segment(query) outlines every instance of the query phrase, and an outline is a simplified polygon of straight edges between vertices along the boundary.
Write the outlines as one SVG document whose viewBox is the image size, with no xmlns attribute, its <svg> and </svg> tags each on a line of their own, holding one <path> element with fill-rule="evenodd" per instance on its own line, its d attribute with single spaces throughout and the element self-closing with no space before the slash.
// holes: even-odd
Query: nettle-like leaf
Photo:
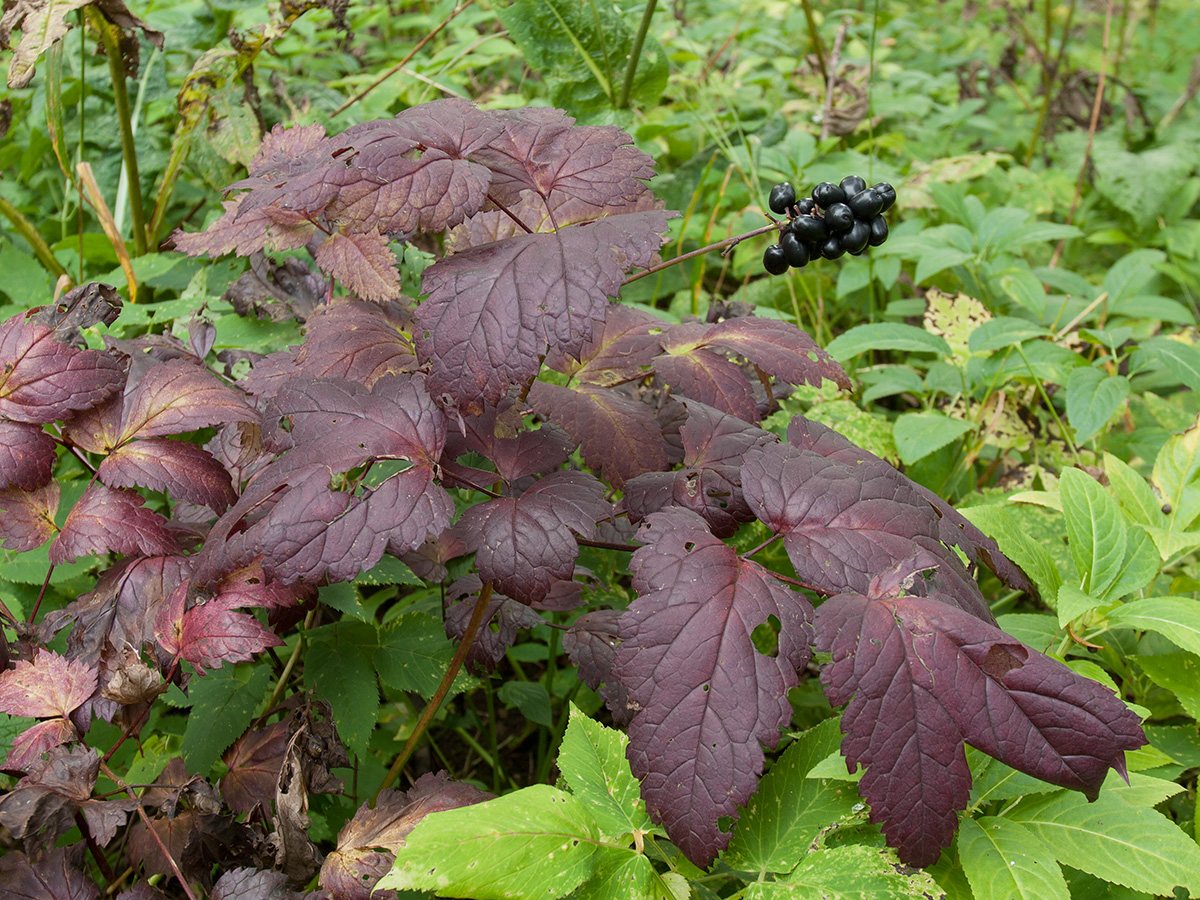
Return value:
<svg viewBox="0 0 1200 900">
<path fill-rule="evenodd" d="M 481 412 L 485 403 L 497 403 L 513 385 L 525 386 L 539 372 L 541 360 L 552 346 L 562 353 L 578 354 L 592 334 L 593 322 L 604 321 L 610 298 L 616 296 L 627 272 L 634 266 L 649 267 L 657 257 L 668 216 L 662 212 L 643 212 L 605 218 L 588 225 L 572 226 L 551 234 L 527 234 L 476 247 L 437 262 L 422 273 L 422 290 L 430 296 L 416 311 L 416 343 L 418 358 L 430 366 L 429 384 L 432 395 L 449 399 L 464 412 Z"/>
<path fill-rule="evenodd" d="M 184 500 L 206 506 L 219 514 L 229 507 L 237 497 L 228 471 L 206 450 L 194 444 L 162 438 L 134 441 L 121 446 L 106 457 L 98 468 L 98 478 L 107 485 L 116 488 L 143 487 L 167 493 L 177 500 Z"/>
<path fill-rule="evenodd" d="M 124 384 L 124 372 L 114 357 L 99 350 L 79 349 L 55 339 L 55 330 L 29 320 L 34 311 L 13 316 L 0 325 L 0 415 L 19 422 L 39 424 L 67 418 L 74 412 L 95 406 Z"/>
<path fill-rule="evenodd" d="M 634 586 L 639 595 L 620 621 L 620 638 L 614 671 L 638 709 L 629 726 L 628 756 L 651 815 L 665 826 L 668 835 L 693 862 L 706 866 L 727 843 L 730 836 L 717 827 L 720 817 L 733 817 L 754 792 L 764 764 L 763 746 L 773 749 L 792 714 L 786 691 L 799 682 L 796 670 L 808 663 L 812 638 L 811 607 L 803 596 L 793 592 L 757 563 L 741 559 L 734 550 L 711 534 L 701 518 L 688 510 L 670 509 L 651 515 L 639 536 L 648 543 L 633 554 Z M 777 633 L 777 652 L 771 656 L 758 652 L 752 634 L 763 624 Z"/>
<path fill-rule="evenodd" d="M 182 360 L 163 363 L 150 369 L 125 399 L 119 444 L 136 437 L 145 439 L 175 435 L 226 422 L 259 422 L 258 415 L 238 392 L 223 383 L 206 368 Z"/>
<path fill-rule="evenodd" d="M 49 552 L 50 561 L 56 565 L 74 560 L 85 555 L 110 552 L 156 556 L 169 554 L 177 549 L 176 541 L 166 526 L 166 521 L 160 514 L 144 507 L 145 500 L 134 491 L 113 489 L 98 483 L 92 483 L 68 514 L 62 528 L 51 545 Z"/>
<path fill-rule="evenodd" d="M 596 520 L 611 513 L 611 506 L 604 498 L 604 486 L 586 473 L 561 472 L 547 476 L 516 498 L 497 498 L 473 506 L 464 513 L 457 526 L 469 550 L 476 552 L 476 569 L 481 579 L 493 583 L 498 591 L 522 603 L 542 601 L 556 581 L 571 578 L 579 551 L 576 536 L 591 538 L 594 534 Z"/>
<path fill-rule="evenodd" d="M 1137 716 L 1112 692 L 963 611 L 932 599 L 901 595 L 889 597 L 846 593 L 829 598 L 817 611 L 817 648 L 833 655 L 820 678 L 834 704 L 849 704 L 842 718 L 842 750 L 849 766 L 867 765 L 859 788 L 892 846 L 910 866 L 932 865 L 953 836 L 958 812 L 967 805 L 970 783 L 964 741 L 1028 775 L 1096 797 L 1110 767 L 1125 773 L 1124 752 L 1147 744 Z"/>
<path fill-rule="evenodd" d="M 61 494 L 61 487 L 56 480 L 28 492 L 12 487 L 0 491 L 0 546 L 6 549 L 22 552 L 39 547 L 56 534 L 58 530 L 54 520 Z"/>
<path fill-rule="evenodd" d="M 56 443 L 42 428 L 32 424 L 0 420 L 0 489 L 17 488 L 26 491 L 32 491 L 47 484 L 51 478 L 56 456 Z"/>
<path fill-rule="evenodd" d="M 202 675 L 207 668 L 219 668 L 227 662 L 240 662 L 250 660 L 267 648 L 282 645 L 283 641 L 262 626 L 253 616 L 235 610 L 244 605 L 244 598 L 218 596 L 188 607 L 189 584 L 185 583 L 175 589 L 161 608 L 155 626 L 155 631 L 159 644 L 168 655 L 192 663 Z"/>
</svg>

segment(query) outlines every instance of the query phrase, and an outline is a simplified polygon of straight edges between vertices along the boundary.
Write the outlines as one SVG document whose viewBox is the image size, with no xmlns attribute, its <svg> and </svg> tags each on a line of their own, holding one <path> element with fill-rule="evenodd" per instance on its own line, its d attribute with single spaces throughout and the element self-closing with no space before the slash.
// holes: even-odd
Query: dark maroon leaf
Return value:
<svg viewBox="0 0 1200 900">
<path fill-rule="evenodd" d="M 245 256 L 265 250 L 281 251 L 304 247 L 316 230 L 315 225 L 294 213 L 260 205 L 256 207 L 246 201 L 252 195 L 244 194 L 235 199 L 223 201 L 224 214 L 202 232 L 187 234 L 178 231 L 170 238 L 173 247 L 191 256 L 205 254 L 217 256 L 236 251 L 240 255 Z"/>
<path fill-rule="evenodd" d="M 755 791 L 764 763 L 763 745 L 773 749 L 792 714 L 786 692 L 799 681 L 795 670 L 808 664 L 812 637 L 811 608 L 804 596 L 790 590 L 759 564 L 739 558 L 735 550 L 712 535 L 700 517 L 686 510 L 672 509 L 653 514 L 638 536 L 649 543 L 633 554 L 634 586 L 639 595 L 622 618 L 614 671 L 638 708 L 628 728 L 630 743 L 627 754 L 651 815 L 666 827 L 668 835 L 692 862 L 706 867 L 730 838 L 717 827 L 720 817 L 737 817 L 737 810 Z M 764 623 L 776 628 L 778 636 L 778 654 L 769 657 L 756 650 L 751 633 Z"/>
<path fill-rule="evenodd" d="M 269 809 L 286 752 L 289 738 L 288 720 L 284 720 L 269 725 L 249 730 L 226 751 L 223 758 L 229 770 L 220 783 L 221 794 L 232 809 L 245 815 L 258 806 Z"/>
<path fill-rule="evenodd" d="M 451 781 L 444 772 L 423 774 L 407 792 L 388 790 L 381 793 L 373 809 L 366 802 L 338 834 L 336 850 L 327 856 L 321 868 L 318 884 L 340 900 L 369 900 L 375 884 L 390 870 L 398 848 L 404 845 L 405 838 L 426 815 L 435 812 L 459 808 L 492 799 L 494 795 L 462 782 Z"/>
<path fill-rule="evenodd" d="M 0 415 L 16 421 L 38 424 L 68 418 L 72 412 L 87 409 L 98 404 L 124 384 L 124 372 L 112 356 L 97 350 L 81 350 L 54 339 L 54 332 L 42 325 L 25 321 L 29 313 L 13 316 L 0 325 Z"/>
<path fill-rule="evenodd" d="M 546 623 L 545 619 L 532 608 L 511 599 L 493 593 L 484 615 L 484 619 L 468 652 L 466 662 L 469 670 L 476 674 L 494 671 L 508 648 L 514 644 L 519 630 L 533 628 Z M 461 641 L 472 616 L 482 584 L 478 576 L 472 574 L 456 580 L 446 591 L 447 607 L 444 614 L 444 624 L 447 635 L 454 641 Z"/>
<path fill-rule="evenodd" d="M 6 900 L 99 900 L 101 892 L 80 868 L 78 857 L 82 856 L 83 844 L 77 844 L 72 847 L 59 847 L 33 861 L 20 852 L 10 851 L 0 857 L 0 883 L 5 886 Z"/>
<path fill-rule="evenodd" d="M 84 663 L 71 661 L 51 651 L 39 649 L 32 662 L 18 661 L 13 668 L 0 673 L 0 709 L 12 715 L 34 718 L 68 715 L 87 700 L 97 686 L 97 670 Z"/>
<path fill-rule="evenodd" d="M 15 488 L 8 488 L 0 491 L 0 547 L 20 552 L 30 550 L 40 546 L 56 534 L 57 528 L 54 521 L 60 498 L 60 486 L 56 480 L 29 492 Z"/>
<path fill-rule="evenodd" d="M 400 284 L 396 258 L 389 247 L 389 240 L 376 230 L 364 232 L 334 232 L 316 248 L 315 259 L 322 271 L 331 278 L 342 282 L 354 294 L 366 300 L 383 301 L 398 297 Z"/>
<path fill-rule="evenodd" d="M 188 501 L 206 506 L 220 514 L 237 499 L 229 473 L 209 452 L 194 444 L 162 438 L 132 441 L 122 445 L 103 460 L 98 469 L 98 477 L 108 486 L 116 488 L 140 486 L 167 493 L 174 499 Z"/>
<path fill-rule="evenodd" d="M 614 126 L 590 127 L 574 126 L 574 120 L 558 109 L 526 107 L 492 114 L 506 124 L 505 134 L 492 139 L 488 147 L 472 155 L 492 170 L 492 196 L 503 203 L 516 203 L 521 191 L 531 189 L 546 199 L 559 192 L 597 206 L 636 197 L 646 190 L 644 182 L 654 176 L 654 160 L 633 146 L 630 136 Z"/>
<path fill-rule="evenodd" d="M 247 867 L 231 869 L 224 873 L 212 888 L 211 895 L 212 900 L 300 900 L 305 895 L 289 890 L 287 877 L 283 872 L 254 869 Z"/>
<path fill-rule="evenodd" d="M 92 408 L 77 413 L 62 426 L 63 438 L 81 449 L 98 454 L 107 454 L 120 443 L 122 415 L 124 406 L 122 394 L 115 394 L 107 400 Z"/>
<path fill-rule="evenodd" d="M 794 446 L 842 461 L 876 477 L 890 478 L 916 492 L 932 506 L 940 520 L 939 538 L 947 544 L 959 547 L 973 562 L 981 561 L 1003 581 L 1015 589 L 1034 594 L 1037 589 L 1023 571 L 1003 554 L 994 540 L 987 536 L 940 497 L 902 475 L 886 462 L 852 443 L 843 436 L 824 425 L 801 416 L 795 416 L 788 427 L 788 441 Z"/>
<path fill-rule="evenodd" d="M 663 353 L 654 358 L 655 373 L 672 388 L 672 393 L 696 400 L 750 422 L 757 422 L 759 418 L 756 401 L 750 382 L 741 368 L 721 354 L 704 348 L 704 338 L 710 327 L 694 323 L 686 323 L 672 327 L 662 338 Z"/>
<path fill-rule="evenodd" d="M 609 217 L 588 225 L 573 226 L 551 234 L 528 234 L 471 249 L 434 263 L 423 272 L 422 287 L 429 297 L 416 311 L 417 358 L 430 365 L 429 388 L 434 397 L 448 397 L 465 413 L 480 413 L 486 403 L 496 404 L 512 386 L 523 386 L 536 375 L 549 348 L 575 356 L 592 336 L 593 324 L 602 322 L 609 306 L 607 297 L 616 297 L 625 275 L 633 266 L 648 266 L 657 255 L 668 216 L 660 211 Z"/>
<path fill-rule="evenodd" d="M 93 483 L 68 514 L 61 531 L 51 545 L 49 552 L 50 561 L 56 565 L 74 560 L 83 555 L 111 552 L 157 556 L 170 554 L 178 548 L 162 516 L 144 507 L 144 499 L 134 491 L 112 489 L 98 483 Z"/>
<path fill-rule="evenodd" d="M 275 456 L 263 446 L 261 425 L 235 422 L 218 427 L 216 436 L 204 445 L 205 449 L 218 459 L 231 475 L 236 489 L 267 465 Z"/>
<path fill-rule="evenodd" d="M 630 703 L 627 689 L 612 673 L 616 658 L 616 648 L 619 641 L 619 622 L 624 610 L 602 609 L 581 615 L 563 634 L 562 645 L 572 663 L 577 666 L 580 679 L 604 699 L 617 725 L 625 726 L 636 712 L 636 706 Z"/>
<path fill-rule="evenodd" d="M 611 513 L 611 505 L 605 501 L 603 484 L 585 473 L 561 472 L 546 476 L 518 498 L 498 498 L 472 506 L 462 516 L 457 526 L 469 549 L 476 552 L 476 569 L 481 579 L 493 583 L 498 591 L 520 602 L 528 604 L 543 599 L 556 581 L 571 578 L 579 549 L 575 537 L 593 537 L 596 520 Z"/>
<path fill-rule="evenodd" d="M 297 320 L 303 323 L 322 305 L 329 291 L 329 282 L 317 272 L 312 272 L 302 260 L 291 257 L 277 263 L 260 252 L 250 256 L 250 270 L 238 278 L 227 290 L 223 298 L 232 304 L 238 315 L 276 321 Z"/>
<path fill-rule="evenodd" d="M 412 372 L 417 367 L 412 344 L 402 330 L 412 323 L 408 308 L 400 303 L 390 304 L 369 303 L 348 298 L 343 298 L 324 308 L 307 321 L 305 344 L 296 353 L 296 372 L 310 378 L 337 377 L 359 382 L 369 388 L 385 375 Z"/>
<path fill-rule="evenodd" d="M 56 457 L 56 445 L 53 439 L 38 425 L 0 420 L 0 489 L 17 488 L 26 491 L 32 491 L 45 485 L 50 481 Z"/>
<path fill-rule="evenodd" d="M 666 322 L 642 310 L 620 304 L 609 306 L 603 325 L 593 329 L 593 336 L 580 351 L 578 359 L 552 349 L 545 362 L 549 367 L 572 376 L 574 380 L 602 386 L 614 386 L 649 374 L 655 357 L 661 350 L 662 333 L 669 327 Z"/>
<path fill-rule="evenodd" d="M 227 422 L 259 422 L 259 416 L 236 390 L 223 383 L 206 368 L 181 360 L 153 366 L 125 401 L 120 443 L 135 437 L 146 438 L 169 436 Z"/>
<path fill-rule="evenodd" d="M 646 472 L 665 469 L 668 464 L 661 428 L 651 408 L 618 390 L 583 384 L 576 389 L 535 381 L 529 393 L 529 400 L 534 409 L 561 427 L 581 445 L 585 464 L 599 472 L 603 480 L 618 488 L 628 479 Z"/>
<path fill-rule="evenodd" d="M 511 485 L 528 476 L 547 474 L 561 467 L 568 459 L 575 446 L 565 433 L 550 423 L 544 423 L 536 430 L 521 429 L 515 436 L 501 434 L 511 414 L 520 411 L 510 405 L 503 414 L 498 414 L 496 407 L 489 407 L 481 415 L 465 419 L 465 434 L 448 433 L 445 456 L 451 460 L 467 452 L 479 453 L 493 463 L 500 478 Z M 517 426 L 522 424 L 517 417 Z"/>
<path fill-rule="evenodd" d="M 710 327 L 699 345 L 717 347 L 745 358 L 770 375 L 790 384 L 809 384 L 820 388 L 823 379 L 829 379 L 848 391 L 852 386 L 841 366 L 812 340 L 810 336 L 791 323 L 763 318 L 741 317 L 723 321 Z"/>
<path fill-rule="evenodd" d="M 28 320 L 51 329 L 56 340 L 83 348 L 80 330 L 92 327 L 100 323 L 111 325 L 121 312 L 122 302 L 114 287 L 109 285 L 93 282 L 71 289 L 53 304 L 35 308 Z"/>
<path fill-rule="evenodd" d="M 265 572 L 261 564 L 252 564 L 225 575 L 216 585 L 215 596 L 224 601 L 241 608 L 258 607 L 273 609 L 290 607 L 316 596 L 316 591 L 304 585 L 288 585 L 273 579 Z"/>
<path fill-rule="evenodd" d="M 930 866 L 953 837 L 958 811 L 966 807 L 971 778 L 964 754 L 964 741 L 1025 773 L 1096 798 L 1109 768 L 1124 773 L 1124 752 L 1146 745 L 1138 717 L 1108 689 L 1008 636 L 997 628 L 944 603 L 910 596 L 879 600 L 848 593 L 829 598 L 817 611 L 818 649 L 832 653 L 832 659 L 820 677 L 832 704 L 849 704 L 842 718 L 842 749 L 849 766 L 867 765 L 859 787 L 889 841 L 908 865 Z"/>
<path fill-rule="evenodd" d="M 219 668 L 227 662 L 240 662 L 250 660 L 267 648 L 282 645 L 283 641 L 266 629 L 251 615 L 236 611 L 242 599 L 237 597 L 216 597 L 186 609 L 187 583 L 176 588 L 166 603 L 161 607 L 156 624 L 156 636 L 166 653 L 193 664 L 202 675 L 209 668 Z"/>
</svg>

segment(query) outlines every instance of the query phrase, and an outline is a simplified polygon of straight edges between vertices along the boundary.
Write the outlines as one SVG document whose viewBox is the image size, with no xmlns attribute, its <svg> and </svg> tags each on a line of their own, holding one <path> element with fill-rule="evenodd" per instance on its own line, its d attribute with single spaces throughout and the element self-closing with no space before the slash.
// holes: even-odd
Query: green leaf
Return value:
<svg viewBox="0 0 1200 900">
<path fill-rule="evenodd" d="M 1048 336 L 1052 333 L 1048 330 L 1024 319 L 1008 317 L 1000 317 L 985 322 L 975 329 L 969 340 L 969 349 L 974 353 L 981 353 L 1011 347 L 1026 341 Z"/>
<path fill-rule="evenodd" d="M 1155 684 L 1172 692 L 1188 715 L 1195 719 L 1200 719 L 1200 661 L 1194 653 L 1168 653 L 1155 655 L 1137 655 L 1132 657 Z"/>
<path fill-rule="evenodd" d="M 469 897 L 479 900 L 509 900 L 516 897 L 540 897 L 551 900 L 569 893 L 593 874 L 599 834 L 594 821 L 580 800 L 563 791 L 546 785 L 534 785 L 508 795 L 470 807 L 433 813 L 421 820 L 398 851 L 392 870 L 377 883 L 377 889 L 391 888 L 433 890 L 444 896 Z"/>
<path fill-rule="evenodd" d="M 914 462 L 947 445 L 978 426 L 973 423 L 950 417 L 938 412 L 920 412 L 905 414 L 898 418 L 893 428 L 893 435 L 900 458 L 906 465 Z"/>
<path fill-rule="evenodd" d="M 1142 525 L 1161 527 L 1166 524 L 1166 518 L 1161 509 L 1161 502 L 1145 479 L 1126 463 L 1109 453 L 1105 453 L 1103 459 L 1110 489 L 1124 510 L 1134 522 Z"/>
<path fill-rule="evenodd" d="M 1118 607 L 1108 614 L 1108 624 L 1110 628 L 1129 628 L 1154 631 L 1164 636 L 1181 648 L 1200 655 L 1200 602 L 1176 597 L 1156 597 L 1135 600 Z"/>
<path fill-rule="evenodd" d="M 1071 550 L 1077 568 L 1083 579 L 1082 589 L 1095 596 L 1103 598 L 1106 592 L 1116 581 L 1123 567 L 1128 539 L 1125 521 L 1119 507 L 1106 490 L 1090 476 L 1078 469 L 1070 468 L 1062 472 L 1059 485 L 1064 517 Z"/>
<path fill-rule="evenodd" d="M 758 790 L 739 819 L 732 838 L 721 859 L 733 868 L 761 872 L 787 873 L 795 867 L 821 830 L 839 818 L 851 813 L 853 805 L 859 802 L 856 790 L 846 782 L 806 777 L 815 765 L 837 752 L 842 738 L 837 717 L 827 720 L 803 733 L 787 748 L 760 782 Z M 845 762 L 838 756 L 841 773 L 845 773 Z"/>
<path fill-rule="evenodd" d="M 379 693 L 373 662 L 378 643 L 377 629 L 372 625 L 344 619 L 335 625 L 314 629 L 309 632 L 311 642 L 305 657 L 304 680 L 330 703 L 338 731 L 351 753 L 359 755 L 365 752 L 371 732 L 374 728 L 379 707 Z"/>
<path fill-rule="evenodd" d="M 1028 829 L 1019 823 L 1000 817 L 986 816 L 979 819 L 963 818 L 958 837 L 958 852 L 976 900 L 1070 900 L 1068 889 L 1060 868 L 1046 846 Z"/>
<path fill-rule="evenodd" d="M 1169 438 L 1160 450 L 1155 460 L 1152 475 L 1152 482 L 1170 510 L 1168 517 L 1168 527 L 1172 532 L 1188 530 L 1200 512 L 1200 487 L 1196 483 L 1200 470 L 1200 426 L 1194 426 L 1185 432 Z"/>
<path fill-rule="evenodd" d="M 1096 368 L 1088 366 L 1074 369 L 1068 378 L 1066 404 L 1068 420 L 1075 431 L 1075 440 L 1077 444 L 1085 443 L 1098 433 L 1120 409 L 1130 392 L 1128 379 L 1120 375 L 1109 375 Z"/>
<path fill-rule="evenodd" d="M 549 727 L 552 723 L 550 699 L 547 689 L 539 682 L 507 681 L 497 692 L 497 697 L 509 708 L 517 709 L 532 722 Z"/>
<path fill-rule="evenodd" d="M 240 673 L 232 666 L 223 666 L 202 676 L 194 676 L 188 688 L 192 706 L 182 740 L 181 751 L 190 772 L 206 777 L 222 753 L 246 730 L 257 707 L 263 700 L 271 673 L 269 666 L 261 665 Z"/>
<path fill-rule="evenodd" d="M 32 718 L 19 717 L 6 714 L 0 714 L 0 764 L 5 761 L 12 747 L 13 742 L 21 733 L 37 724 L 37 720 Z"/>
<path fill-rule="evenodd" d="M 416 692 L 426 699 L 431 698 L 448 670 L 455 651 L 454 646 L 447 637 L 442 623 L 428 614 L 417 611 L 409 611 L 389 622 L 380 629 L 378 641 L 379 647 L 374 656 L 374 663 L 380 678 L 387 686 L 399 690 Z M 457 693 L 472 686 L 476 681 L 461 670 L 452 687 L 452 692 Z"/>
<path fill-rule="evenodd" d="M 1160 563 L 1160 557 L 1154 543 L 1144 529 L 1139 527 L 1131 527 L 1127 532 L 1128 539 L 1124 563 L 1116 581 L 1106 592 L 1105 599 L 1112 600 L 1127 596 L 1148 586 L 1158 574 Z"/>
<path fill-rule="evenodd" d="M 1103 605 L 1105 601 L 1099 599 L 1080 590 L 1071 584 L 1064 584 L 1059 587 L 1057 597 L 1056 610 L 1059 626 L 1063 627 L 1088 612 Z"/>
<path fill-rule="evenodd" d="M 962 508 L 963 515 L 987 534 L 996 540 L 1002 552 L 1025 571 L 1034 581 L 1043 597 L 1056 597 L 1062 582 L 1062 577 L 1054 560 L 1040 542 L 1023 530 L 1008 507 L 992 505 Z"/>
<path fill-rule="evenodd" d="M 1092 804 L 1080 793 L 1069 791 L 1024 801 L 1007 814 L 1007 818 L 1024 825 L 1049 848 L 1057 859 L 1108 881 L 1154 894 L 1172 894 L 1176 885 L 1182 885 L 1194 894 L 1200 893 L 1200 848 L 1171 821 L 1152 809 L 1137 807 L 1106 787 Z"/>
<path fill-rule="evenodd" d="M 1050 793 L 1060 790 L 1058 787 L 1016 770 L 1004 763 L 968 746 L 966 753 L 972 776 L 970 803 L 975 809 L 986 802 L 1011 799 L 1027 795 Z"/>
<path fill-rule="evenodd" d="M 944 339 L 915 326 L 891 322 L 866 324 L 854 327 L 840 335 L 828 344 L 826 349 L 835 360 L 844 361 L 860 353 L 872 350 L 893 350 L 934 353 L 943 356 L 951 355 L 950 347 Z"/>
<path fill-rule="evenodd" d="M 928 874 L 920 870 L 908 870 L 899 864 L 892 851 L 876 849 L 860 845 L 849 845 L 811 852 L 785 881 L 756 883 L 749 886 L 743 896 L 748 900 L 869 900 L 910 900 L 921 897 L 940 897 L 942 892 Z"/>
<path fill-rule="evenodd" d="M 408 585 L 419 586 L 423 583 L 405 563 L 395 557 L 385 553 L 379 563 L 371 569 L 360 574 L 355 580 L 355 584 L 376 585 Z"/>
<path fill-rule="evenodd" d="M 574 900 L 674 900 L 671 892 L 645 855 L 612 847 L 602 847 L 595 856 L 595 873 L 586 879 L 572 896 Z"/>
<path fill-rule="evenodd" d="M 319 600 L 346 616 L 365 622 L 371 622 L 371 615 L 362 604 L 360 594 L 355 584 L 350 582 L 337 582 L 333 584 L 322 586 L 319 590 Z"/>
<path fill-rule="evenodd" d="M 636 831 L 663 833 L 650 820 L 640 793 L 640 784 L 633 776 L 625 755 L 628 739 L 623 733 L 606 727 L 588 718 L 572 704 L 568 725 L 559 750 L 558 764 L 564 779 L 574 795 L 588 808 L 600 831 L 605 837 L 614 838 Z"/>
<path fill-rule="evenodd" d="M 1144 341 L 1139 345 L 1141 349 L 1147 351 L 1181 383 L 1195 391 L 1200 391 L 1200 348 L 1170 338 L 1158 337 Z"/>
<path fill-rule="evenodd" d="M 924 253 L 919 257 L 914 278 L 916 284 L 925 284 L 928 279 L 945 270 L 972 260 L 975 254 L 950 248 L 938 248 Z"/>
</svg>

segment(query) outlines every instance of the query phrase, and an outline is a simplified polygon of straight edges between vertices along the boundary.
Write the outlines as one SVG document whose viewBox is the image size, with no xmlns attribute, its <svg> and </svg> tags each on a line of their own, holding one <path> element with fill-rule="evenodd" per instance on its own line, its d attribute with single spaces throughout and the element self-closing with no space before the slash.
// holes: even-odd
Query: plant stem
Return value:
<svg viewBox="0 0 1200 900">
<path fill-rule="evenodd" d="M 70 278 L 69 274 L 53 255 L 52 251 L 47 243 L 30 220 L 26 217 L 4 197 L 0 195 L 0 211 L 11 223 L 15 229 L 31 246 L 36 257 L 42 264 L 56 279 L 65 276 Z"/>
<path fill-rule="evenodd" d="M 116 880 L 116 874 L 96 842 L 85 819 L 80 811 L 76 810 L 74 814 L 74 820 L 84 839 L 89 851 L 96 862 L 108 885 L 112 885 Z"/>
<path fill-rule="evenodd" d="M 128 177 L 130 207 L 135 257 L 147 253 L 147 236 L 136 149 L 132 127 L 132 119 L 123 60 L 114 27 L 107 22 L 95 6 L 88 6 L 87 10 L 88 20 L 99 33 L 107 55 L 114 94 L 123 155 Z"/>
<path fill-rule="evenodd" d="M 673 258 L 629 276 L 623 281 L 626 285 L 641 278 L 665 269 L 671 266 L 720 248 L 724 253 L 744 240 L 781 228 L 781 223 L 774 222 L 749 232 L 716 242 Z"/>
<path fill-rule="evenodd" d="M 296 644 L 278 679 L 276 686 L 265 708 L 268 711 L 274 708 L 282 695 L 291 672 L 299 657 L 303 641 L 302 636 L 298 635 Z M 302 628 L 302 632 L 306 632 L 311 627 L 316 610 L 310 610 L 306 615 Z"/>
<path fill-rule="evenodd" d="M 801 0 L 810 40 L 813 46 L 821 73 L 823 79 L 827 81 L 829 76 L 825 58 L 823 45 L 813 11 L 809 0 Z"/>
<path fill-rule="evenodd" d="M 643 48 L 646 35 L 649 29 L 656 6 L 657 0 L 646 0 L 642 18 L 632 46 L 617 106 L 621 109 L 629 108 L 630 95 Z"/>
<path fill-rule="evenodd" d="M 1065 53 L 1069 33 L 1076 7 L 1077 0 L 1071 0 L 1058 52 L 1052 62 L 1049 58 L 1050 13 L 1048 2 L 1046 14 L 1047 44 L 1042 60 L 1043 68 L 1043 101 L 1026 156 L 1025 166 L 1031 166 L 1038 141 L 1042 134 L 1053 93 L 1053 83 L 1060 69 Z"/>
<path fill-rule="evenodd" d="M 471 647 L 484 618 L 493 590 L 492 582 L 487 582 L 482 587 L 470 620 L 448 669 L 436 691 L 426 706 L 400 754 L 393 763 L 372 799 L 370 807 L 374 808 L 380 794 L 394 783 L 436 714 L 449 691 Z"/>
</svg>

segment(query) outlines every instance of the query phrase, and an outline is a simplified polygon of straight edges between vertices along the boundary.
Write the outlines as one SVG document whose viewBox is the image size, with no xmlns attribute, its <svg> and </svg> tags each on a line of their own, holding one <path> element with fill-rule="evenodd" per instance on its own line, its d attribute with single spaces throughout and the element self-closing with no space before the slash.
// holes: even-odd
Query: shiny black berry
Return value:
<svg viewBox="0 0 1200 900">
<path fill-rule="evenodd" d="M 855 175 L 850 175 L 842 179 L 840 186 L 848 199 L 853 197 L 867 188 L 865 180 L 859 176 Z"/>
<path fill-rule="evenodd" d="M 871 234 L 871 227 L 865 220 L 857 219 L 849 230 L 842 234 L 839 239 L 843 249 L 852 254 L 859 254 L 867 247 Z"/>
<path fill-rule="evenodd" d="M 788 181 L 772 186 L 769 197 L 769 208 L 778 215 L 786 214 L 788 208 L 796 202 L 796 195 L 794 187 Z"/>
<path fill-rule="evenodd" d="M 883 199 L 875 189 L 867 189 L 850 198 L 848 205 L 857 219 L 868 221 L 883 210 Z"/>
<path fill-rule="evenodd" d="M 797 238 L 793 232 L 785 230 L 781 236 L 779 245 L 788 264 L 794 268 L 802 268 L 809 262 L 810 258 L 809 246 Z"/>
<path fill-rule="evenodd" d="M 782 247 L 778 244 L 773 244 L 768 247 L 764 253 L 763 258 L 763 264 L 766 271 L 772 275 L 778 275 L 782 274 L 788 270 L 789 264 L 784 254 Z"/>
<path fill-rule="evenodd" d="M 844 255 L 845 251 L 842 246 L 840 238 L 836 236 L 831 236 L 821 244 L 820 249 L 821 256 L 830 260 L 835 260 Z"/>
<path fill-rule="evenodd" d="M 880 212 L 886 212 L 894 204 L 896 197 L 896 191 L 890 183 L 882 182 L 873 186 L 873 190 L 879 195 L 883 202 Z"/>
<path fill-rule="evenodd" d="M 849 205 L 838 202 L 828 207 L 825 212 L 825 220 L 826 226 L 831 233 L 840 233 L 848 230 L 854 225 L 855 217 Z"/>
<path fill-rule="evenodd" d="M 805 197 L 796 202 L 796 208 L 799 215 L 810 215 L 816 207 L 815 201 L 810 197 Z"/>
<path fill-rule="evenodd" d="M 845 192 L 837 185 L 828 182 L 824 182 L 817 185 L 813 190 L 812 195 L 818 206 L 826 210 L 835 203 L 844 203 L 846 199 Z"/>
<path fill-rule="evenodd" d="M 881 245 L 887 240 L 889 228 L 887 222 L 883 215 L 878 215 L 870 221 L 870 231 L 869 246 L 876 247 Z"/>
<path fill-rule="evenodd" d="M 803 242 L 810 243 L 824 240 L 828 236 L 828 232 L 825 220 L 811 215 L 801 215 L 793 219 L 789 229 Z"/>
</svg>

